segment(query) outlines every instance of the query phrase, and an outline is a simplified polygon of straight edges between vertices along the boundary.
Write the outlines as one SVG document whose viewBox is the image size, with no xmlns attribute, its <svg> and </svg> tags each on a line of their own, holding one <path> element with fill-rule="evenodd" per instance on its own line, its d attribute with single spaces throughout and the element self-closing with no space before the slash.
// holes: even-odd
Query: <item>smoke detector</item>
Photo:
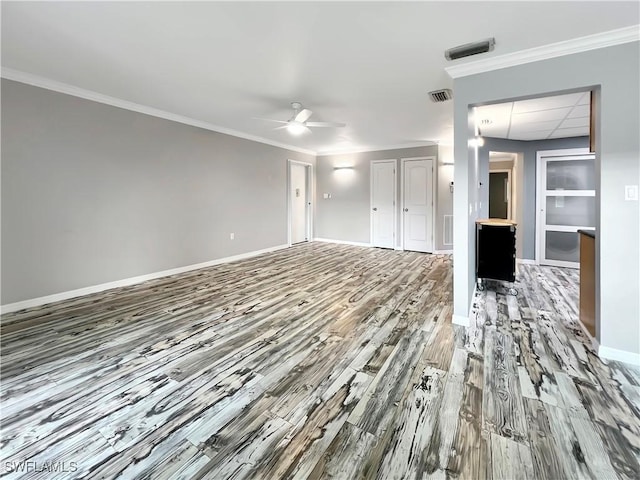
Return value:
<svg viewBox="0 0 640 480">
<path fill-rule="evenodd" d="M 450 61 L 465 57 L 488 52 L 494 50 L 495 38 L 492 37 L 481 41 L 462 45 L 449 49 L 445 51 L 445 58 Z"/>
<path fill-rule="evenodd" d="M 442 90 L 437 90 L 429 92 L 430 99 L 435 103 L 444 102 L 453 99 L 452 89 L 440 89 Z"/>
</svg>

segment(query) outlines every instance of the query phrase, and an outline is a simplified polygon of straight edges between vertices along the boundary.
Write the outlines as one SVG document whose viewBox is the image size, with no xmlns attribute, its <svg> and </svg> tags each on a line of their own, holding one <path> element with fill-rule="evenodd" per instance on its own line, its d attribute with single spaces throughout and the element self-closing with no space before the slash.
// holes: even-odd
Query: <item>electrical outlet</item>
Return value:
<svg viewBox="0 0 640 480">
<path fill-rule="evenodd" d="M 233 240 L 234 240 L 235 236 L 235 235 L 234 233 L 230 233 L 230 239 Z"/>
<path fill-rule="evenodd" d="M 628 201 L 638 201 L 638 185 L 625 185 L 625 200 Z"/>
</svg>

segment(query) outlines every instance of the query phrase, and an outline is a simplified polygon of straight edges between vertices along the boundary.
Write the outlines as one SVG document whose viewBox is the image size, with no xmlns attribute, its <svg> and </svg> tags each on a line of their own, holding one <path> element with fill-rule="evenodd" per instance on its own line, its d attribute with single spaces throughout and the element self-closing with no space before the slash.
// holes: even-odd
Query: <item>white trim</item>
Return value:
<svg viewBox="0 0 640 480">
<path fill-rule="evenodd" d="M 436 254 L 453 254 L 453 250 L 435 250 L 431 253 Z"/>
<path fill-rule="evenodd" d="M 458 325 L 465 327 L 469 327 L 471 323 L 469 317 L 470 316 L 466 316 L 454 314 L 452 316 L 452 323 Z"/>
<path fill-rule="evenodd" d="M 551 225 L 546 225 L 544 229 L 545 232 L 560 232 L 575 233 L 579 230 L 594 230 L 595 226 L 573 226 Z"/>
<path fill-rule="evenodd" d="M 400 187 L 400 240 L 401 250 L 405 249 L 404 240 L 404 208 L 405 201 L 404 194 L 405 166 L 407 161 L 423 160 L 427 160 L 431 162 L 432 171 L 431 176 L 431 236 L 430 245 L 428 245 L 428 251 L 423 253 L 434 253 L 435 247 L 435 221 L 436 213 L 435 209 L 436 169 L 437 158 L 434 156 L 426 156 L 424 157 L 413 157 L 401 158 Z"/>
<path fill-rule="evenodd" d="M 521 259 L 517 258 L 516 261 L 518 263 L 525 265 L 537 265 L 537 264 L 536 260 L 528 259 Z"/>
<path fill-rule="evenodd" d="M 394 216 L 393 223 L 393 246 L 389 248 L 395 249 L 398 245 L 398 234 L 397 227 L 398 219 L 397 215 L 398 205 L 397 170 L 398 168 L 397 159 L 381 159 L 379 160 L 372 160 L 370 163 L 369 172 L 370 180 L 369 184 L 370 192 L 370 203 L 369 207 L 370 219 L 370 246 L 374 246 L 374 235 L 373 228 L 374 230 L 373 213 L 373 184 L 374 178 L 373 171 L 374 165 L 393 162 L 394 168 L 393 172 L 394 198 L 393 212 Z"/>
<path fill-rule="evenodd" d="M 529 63 L 582 52 L 633 42 L 640 41 L 640 25 L 631 26 L 541 46 L 479 60 L 446 67 L 445 71 L 453 78 L 458 78 Z"/>
<path fill-rule="evenodd" d="M 133 277 L 78 289 L 26 300 L 0 306 L 0 312 L 3 314 L 17 311 L 77 297 L 102 292 L 106 290 L 138 284 L 146 281 L 169 276 L 216 265 L 245 259 L 287 248 L 289 245 L 278 245 L 276 246 L 209 261 Z"/>
<path fill-rule="evenodd" d="M 545 196 L 557 196 L 572 197 L 570 196 L 577 197 L 595 197 L 595 190 L 546 190 L 544 193 Z M 594 228 L 592 227 L 586 227 L 589 228 Z"/>
<path fill-rule="evenodd" d="M 261 137 L 245 133 L 173 113 L 99 93 L 74 86 L 10 68 L 2 67 L 1 76 L 7 79 L 77 97 L 112 106 L 196 127 L 252 141 L 311 155 L 316 155 L 315 151 L 302 148 L 274 141 Z"/>
<path fill-rule="evenodd" d="M 473 291 L 471 297 L 471 304 L 469 308 L 469 312 L 467 316 L 456 314 L 452 314 L 452 323 L 458 325 L 465 327 L 470 327 L 472 322 L 471 323 L 471 318 L 473 314 L 473 304 L 477 294 L 477 282 L 475 282 Z"/>
<path fill-rule="evenodd" d="M 565 192 L 563 191 L 548 191 L 546 188 L 546 165 L 548 161 L 554 161 L 575 160 L 587 158 L 595 158 L 595 154 L 587 148 L 575 148 L 571 149 L 541 150 L 536 152 L 536 192 L 535 243 L 535 260 L 537 264 L 575 268 L 579 267 L 578 263 L 559 261 L 545 260 L 545 237 L 544 233 L 548 230 L 545 223 L 546 197 L 548 192 Z M 550 230 L 558 231 L 559 226 L 555 226 Z M 578 229 L 586 227 L 575 227 L 576 232 Z M 597 191 L 593 190 L 593 194 L 595 196 Z M 563 196 L 561 193 L 555 196 Z"/>
<path fill-rule="evenodd" d="M 313 240 L 313 208 L 315 204 L 313 174 L 314 176 L 313 164 L 296 160 L 288 159 L 287 164 L 287 240 L 288 246 L 292 246 L 291 235 L 292 222 L 291 207 L 291 168 L 292 164 L 297 164 L 306 167 L 305 172 L 305 177 L 307 196 L 307 205 L 305 206 L 307 218 L 306 233 L 308 243 Z"/>
<path fill-rule="evenodd" d="M 333 239 L 321 238 L 314 238 L 313 241 L 328 243 L 340 244 L 356 246 L 363 247 L 372 247 L 371 243 L 360 242 L 346 241 Z"/>
<path fill-rule="evenodd" d="M 403 144 L 399 144 L 379 146 L 364 146 L 351 148 L 331 150 L 324 150 L 316 153 L 317 156 L 325 156 L 343 154 L 371 152 L 376 152 L 409 148 L 413 148 L 433 146 L 437 146 L 443 144 L 437 141 L 424 141 L 422 142 L 412 142 Z"/>
<path fill-rule="evenodd" d="M 601 345 L 599 345 L 597 351 L 599 357 L 631 364 L 636 366 L 640 366 L 640 354 L 636 353 L 612 348 Z"/>
</svg>

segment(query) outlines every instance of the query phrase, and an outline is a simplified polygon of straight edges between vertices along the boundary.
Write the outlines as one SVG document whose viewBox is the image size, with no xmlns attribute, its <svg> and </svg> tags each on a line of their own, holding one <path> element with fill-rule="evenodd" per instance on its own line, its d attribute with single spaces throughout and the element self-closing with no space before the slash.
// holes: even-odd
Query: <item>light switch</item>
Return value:
<svg viewBox="0 0 640 480">
<path fill-rule="evenodd" d="M 638 201 L 638 185 L 625 185 L 625 200 L 628 201 Z"/>
<path fill-rule="evenodd" d="M 327 193 L 324 193 L 323 196 L 324 199 L 329 199 L 331 198 L 331 194 Z"/>
</svg>

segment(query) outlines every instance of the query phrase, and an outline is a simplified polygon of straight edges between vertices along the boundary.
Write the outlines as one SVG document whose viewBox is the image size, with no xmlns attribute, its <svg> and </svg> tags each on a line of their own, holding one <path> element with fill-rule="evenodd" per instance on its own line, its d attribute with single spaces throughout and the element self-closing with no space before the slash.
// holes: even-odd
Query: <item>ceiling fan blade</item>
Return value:
<svg viewBox="0 0 640 480">
<path fill-rule="evenodd" d="M 274 130 L 285 129 L 288 127 L 288 124 L 284 124 L 286 125 L 279 126 L 274 128 Z"/>
<path fill-rule="evenodd" d="M 343 127 L 347 125 L 343 123 L 331 122 L 308 122 L 305 124 L 309 127 Z"/>
<path fill-rule="evenodd" d="M 311 110 L 307 109 L 303 109 L 296 115 L 294 120 L 302 123 L 306 122 L 313 112 Z"/>
<path fill-rule="evenodd" d="M 251 118 L 261 120 L 268 121 L 278 123 L 286 124 L 289 122 L 285 121 L 272 119 L 259 117 L 253 117 Z"/>
</svg>

